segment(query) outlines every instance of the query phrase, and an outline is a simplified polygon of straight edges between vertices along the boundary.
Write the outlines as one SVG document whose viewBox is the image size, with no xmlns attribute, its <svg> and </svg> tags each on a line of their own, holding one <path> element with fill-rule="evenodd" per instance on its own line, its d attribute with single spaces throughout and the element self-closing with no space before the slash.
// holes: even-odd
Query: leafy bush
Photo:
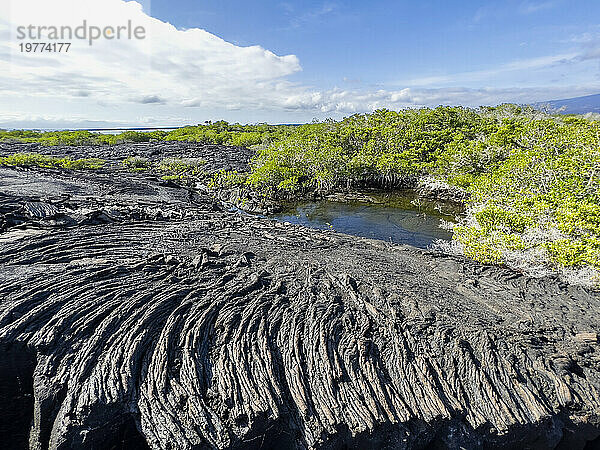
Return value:
<svg viewBox="0 0 600 450">
<path fill-rule="evenodd" d="M 73 131 L 39 132 L 27 130 L 0 131 L 0 141 L 27 142 L 53 146 L 58 145 L 113 145 L 121 143 L 133 143 L 155 141 L 177 141 L 198 142 L 206 144 L 219 144 L 246 147 L 269 143 L 279 139 L 290 133 L 294 126 L 277 126 L 264 124 L 254 125 L 248 125 L 230 124 L 224 121 L 201 125 L 184 127 L 168 132 L 161 130 L 149 132 L 125 131 L 116 135 L 93 133 L 86 131 Z"/>
<path fill-rule="evenodd" d="M 131 171 L 136 172 L 140 172 L 145 171 L 149 169 L 151 165 L 148 159 L 142 157 L 132 156 L 127 158 L 122 161 L 122 165 Z"/>
<path fill-rule="evenodd" d="M 228 188 L 236 186 L 242 186 L 246 184 L 247 174 L 241 174 L 236 171 L 227 171 L 223 169 L 214 174 L 209 181 L 208 186 L 211 189 L 219 189 Z"/>
<path fill-rule="evenodd" d="M 57 159 L 53 157 L 36 153 L 15 153 L 6 157 L 0 157 L 0 164 L 8 166 L 22 166 L 27 167 L 31 166 L 42 167 L 56 167 Z"/>
<path fill-rule="evenodd" d="M 437 171 L 440 166 L 438 161 L 448 145 L 454 143 L 457 147 L 498 126 L 494 119 L 486 119 L 470 109 L 441 107 L 436 109 L 405 110 L 398 112 L 380 110 L 370 114 L 355 115 L 340 122 L 329 121 L 299 127 L 288 136 L 258 152 L 249 181 L 253 186 L 271 190 L 298 191 L 305 190 L 329 191 L 356 185 L 401 186 L 427 173 Z M 446 155 L 446 159 L 451 163 L 450 155 Z"/>
<path fill-rule="evenodd" d="M 142 132 L 130 131 L 126 131 L 116 135 L 115 139 L 117 143 L 131 143 L 148 142 L 152 139 L 152 135 L 150 133 Z"/>
<path fill-rule="evenodd" d="M 469 188 L 468 217 L 454 229 L 454 238 L 464 246 L 467 255 L 484 262 L 503 262 L 515 266 L 529 254 L 535 254 L 537 262 L 556 268 L 581 268 L 587 266 L 600 268 L 600 132 L 599 123 L 580 120 L 546 120 L 533 121 L 523 126 L 508 157 L 475 179 Z"/>
<path fill-rule="evenodd" d="M 362 186 L 391 187 L 405 185 L 425 176 L 466 190 L 468 194 L 466 218 L 454 227 L 454 240 L 465 255 L 485 263 L 503 263 L 532 272 L 544 273 L 550 269 L 564 271 L 582 270 L 587 274 L 600 274 L 600 123 L 579 117 L 553 116 L 518 105 L 501 105 L 500 107 L 475 110 L 445 107 L 395 112 L 384 110 L 364 115 L 356 115 L 339 122 L 330 121 L 302 126 L 257 154 L 246 183 L 271 195 L 297 195 L 307 191 L 327 192 Z"/>
<path fill-rule="evenodd" d="M 166 176 L 176 177 L 180 178 L 189 177 L 203 176 L 204 172 L 201 168 L 206 164 L 206 160 L 191 158 L 182 159 L 174 158 L 167 158 L 162 160 L 158 167 L 160 171 L 168 173 Z"/>
<path fill-rule="evenodd" d="M 59 167 L 66 169 L 76 170 L 89 169 L 93 170 L 102 168 L 106 162 L 104 160 L 96 158 L 89 158 L 73 160 L 67 158 L 63 158 L 58 161 Z"/>
<path fill-rule="evenodd" d="M 228 145 L 243 147 L 250 147 L 261 144 L 263 141 L 263 135 L 259 132 L 243 132 L 239 133 L 232 133 L 226 141 Z"/>
<path fill-rule="evenodd" d="M 75 170 L 90 169 L 98 169 L 104 166 L 105 161 L 100 159 L 91 158 L 72 160 L 68 158 L 61 158 L 35 153 L 17 153 L 4 157 L 0 157 L 0 165 L 13 166 L 34 167 L 55 168 L 59 168 Z"/>
</svg>

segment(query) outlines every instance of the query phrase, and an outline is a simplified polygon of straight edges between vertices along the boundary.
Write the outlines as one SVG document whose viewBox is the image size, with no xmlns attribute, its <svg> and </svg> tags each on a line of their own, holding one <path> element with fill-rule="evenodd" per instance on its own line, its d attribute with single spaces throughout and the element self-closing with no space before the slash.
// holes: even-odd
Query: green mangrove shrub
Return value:
<svg viewBox="0 0 600 450">
<path fill-rule="evenodd" d="M 33 167 L 52 168 L 58 168 L 76 170 L 90 170 L 99 169 L 104 166 L 105 160 L 94 158 L 89 158 L 73 160 L 69 158 L 62 158 L 36 153 L 15 153 L 5 157 L 0 157 L 0 165 L 11 166 Z"/>
<path fill-rule="evenodd" d="M 194 158 L 186 158 L 182 159 L 178 158 L 165 158 L 158 164 L 158 170 L 166 173 L 165 179 L 179 179 L 204 176 L 205 174 L 203 167 L 206 163 L 205 160 Z"/>
<path fill-rule="evenodd" d="M 42 132 L 27 130 L 0 130 L 0 141 L 35 143 L 51 146 L 62 145 L 76 146 L 81 145 L 114 145 L 124 143 L 134 143 L 156 141 L 175 141 L 198 142 L 206 144 L 217 144 L 246 147 L 268 144 L 281 138 L 291 132 L 294 126 L 261 124 L 251 125 L 230 124 L 224 121 L 219 121 L 214 123 L 207 122 L 206 124 L 179 128 L 169 132 L 162 130 L 158 130 L 149 132 L 128 130 L 115 135 L 95 133 L 84 131 L 64 131 Z"/>
<path fill-rule="evenodd" d="M 481 262 L 506 263 L 513 266 L 534 264 L 543 267 L 579 269 L 585 267 L 600 268 L 600 125 L 596 122 L 569 119 L 560 121 L 550 120 L 533 121 L 523 126 L 506 158 L 475 179 L 469 187 L 468 216 L 454 230 L 454 238 L 464 246 L 465 254 Z"/>
<path fill-rule="evenodd" d="M 150 161 L 146 158 L 135 156 L 131 156 L 126 158 L 122 161 L 122 165 L 129 170 L 133 172 L 141 172 L 149 170 L 151 167 Z"/>
<path fill-rule="evenodd" d="M 271 195 L 297 195 L 307 191 L 328 192 L 363 186 L 397 186 L 407 180 L 432 179 L 467 192 L 467 216 L 454 227 L 454 245 L 469 257 L 485 263 L 501 263 L 539 274 L 555 269 L 564 273 L 586 273 L 588 280 L 600 274 L 600 126 L 597 121 L 571 116 L 555 116 L 516 105 L 502 105 L 495 108 L 470 109 L 445 107 L 394 112 L 385 110 L 350 117 L 339 122 L 329 121 L 302 126 L 258 152 L 246 183 Z"/>
<path fill-rule="evenodd" d="M 208 183 L 208 188 L 216 190 L 217 189 L 225 189 L 238 186 L 246 186 L 247 174 L 234 171 L 227 171 L 223 169 L 213 174 Z"/>
</svg>

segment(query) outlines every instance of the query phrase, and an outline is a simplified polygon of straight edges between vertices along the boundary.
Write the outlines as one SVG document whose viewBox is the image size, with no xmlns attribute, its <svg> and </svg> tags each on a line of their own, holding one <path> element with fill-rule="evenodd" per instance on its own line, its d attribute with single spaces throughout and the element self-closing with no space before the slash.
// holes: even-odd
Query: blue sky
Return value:
<svg viewBox="0 0 600 450">
<path fill-rule="evenodd" d="M 600 93 L 600 2 L 591 0 L 426 1 L 227 1 L 157 0 L 134 2 L 119 0 L 55 0 L 51 5 L 43 0 L 9 0 L 9 9 L 0 10 L 0 31 L 5 45 L 0 46 L 0 59 L 5 59 L 10 70 L 0 76 L 0 126 L 37 126 L 178 125 L 218 119 L 251 123 L 261 121 L 282 123 L 309 121 L 313 118 L 341 117 L 382 107 L 395 108 L 444 104 L 478 105 L 505 102 L 526 103 Z M 135 42 L 99 41 L 90 48 L 76 41 L 69 55 L 28 55 L 18 51 L 13 29 L 22 23 L 80 23 L 83 19 L 103 25 L 128 19 L 147 28 L 148 39 Z"/>
<path fill-rule="evenodd" d="M 418 84 L 418 80 L 438 76 L 448 76 L 477 71 L 494 71 L 511 62 L 571 53 L 579 50 L 577 39 L 588 33 L 590 39 L 600 31 L 600 1 L 564 1 L 558 0 L 518 1 L 347 1 L 343 2 L 325 1 L 263 1 L 259 2 L 231 1 L 153 0 L 151 5 L 152 15 L 184 28 L 200 27 L 240 46 L 259 45 L 278 54 L 293 54 L 299 57 L 304 70 L 295 77 L 299 81 L 325 87 L 359 84 L 387 88 L 394 85 Z M 501 73 L 472 82 L 467 87 L 475 87 L 499 85 L 512 87 L 512 79 L 518 79 L 529 85 L 570 83 L 570 73 L 558 70 L 545 72 L 542 79 L 524 71 L 517 76 Z M 450 80 L 435 85 L 461 86 L 467 84 Z M 588 80 L 597 87 L 600 75 L 600 65 L 595 78 Z"/>
</svg>

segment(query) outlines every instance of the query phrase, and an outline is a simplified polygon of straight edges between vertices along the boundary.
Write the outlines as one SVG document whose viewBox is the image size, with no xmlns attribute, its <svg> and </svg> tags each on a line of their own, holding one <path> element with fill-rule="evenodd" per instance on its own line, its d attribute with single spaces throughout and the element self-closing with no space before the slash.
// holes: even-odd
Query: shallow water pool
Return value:
<svg viewBox="0 0 600 450">
<path fill-rule="evenodd" d="M 352 200 L 336 198 L 314 202 L 298 202 L 286 204 L 283 211 L 271 217 L 277 220 L 319 229 L 329 229 L 339 232 L 369 238 L 410 245 L 421 248 L 428 248 L 436 239 L 451 240 L 451 232 L 439 227 L 442 221 L 454 222 L 462 210 L 453 204 L 419 198 L 413 191 L 403 191 L 390 194 L 371 194 Z"/>
</svg>

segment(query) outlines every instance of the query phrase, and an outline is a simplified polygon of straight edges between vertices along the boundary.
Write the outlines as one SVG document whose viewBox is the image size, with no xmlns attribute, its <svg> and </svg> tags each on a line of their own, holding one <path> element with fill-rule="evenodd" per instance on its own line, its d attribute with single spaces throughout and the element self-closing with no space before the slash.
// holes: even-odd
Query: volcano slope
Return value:
<svg viewBox="0 0 600 450">
<path fill-rule="evenodd" d="M 151 176 L 107 169 L 93 172 L 0 168 L 0 440 L 7 448 L 250 449 L 361 448 L 427 449 L 448 448 L 598 448 L 600 432 L 600 350 L 596 334 L 600 327 L 600 295 L 552 279 L 531 279 L 510 271 L 407 247 L 289 225 L 228 211 L 205 193 L 188 190 Z M 245 166 L 248 154 L 242 150 L 175 144 L 157 149 L 159 153 L 177 152 L 204 156 L 213 169 Z M 126 152 L 157 152 L 153 144 L 128 148 L 68 150 L 116 160 Z"/>
</svg>

